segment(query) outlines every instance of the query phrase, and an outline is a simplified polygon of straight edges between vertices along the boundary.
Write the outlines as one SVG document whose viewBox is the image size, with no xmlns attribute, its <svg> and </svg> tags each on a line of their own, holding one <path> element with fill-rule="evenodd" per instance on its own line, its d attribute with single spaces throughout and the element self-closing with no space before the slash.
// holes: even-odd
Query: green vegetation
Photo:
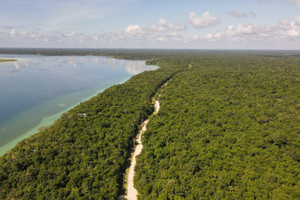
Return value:
<svg viewBox="0 0 300 200">
<path fill-rule="evenodd" d="M 151 98 L 159 87 L 179 70 L 175 68 L 169 69 L 162 68 L 155 71 L 149 71 L 133 77 L 124 84 L 113 86 L 97 96 L 66 113 L 50 127 L 44 129 L 39 133 L 21 142 L 13 149 L 0 158 L 0 199 L 81 199 L 115 199 L 121 192 L 126 161 L 128 160 L 139 124 L 153 112 L 153 107 L 151 103 Z"/>
<path fill-rule="evenodd" d="M 161 94 L 160 101 L 161 107 L 159 113 L 150 119 L 143 141 L 144 148 L 137 161 L 137 174 L 134 179 L 141 199 L 299 199 L 300 157 L 299 121 L 300 63 L 299 52 L 235 52 L 178 50 L 56 50 L 48 51 L 44 49 L 26 49 L 24 50 L 12 50 L 8 53 L 39 53 L 47 55 L 102 55 L 128 59 L 152 59 L 146 63 L 160 65 L 159 70 L 146 72 L 133 77 L 124 84 L 111 87 L 90 100 L 79 105 L 66 113 L 50 127 L 45 128 L 35 135 L 21 142 L 13 149 L 0 158 L 0 199 L 116 199 L 122 192 L 123 176 L 139 124 L 153 112 L 152 97 Z M 159 89 L 167 81 L 168 85 Z"/>
<path fill-rule="evenodd" d="M 18 60 L 12 59 L 0 59 L 0 62 L 11 62 L 16 61 Z"/>
<path fill-rule="evenodd" d="M 195 56 L 191 61 L 192 67 L 174 76 L 162 90 L 160 99 L 161 107 L 160 111 L 155 117 L 151 118 L 146 132 L 143 139 L 144 148 L 137 160 L 135 183 L 140 194 L 138 199 L 282 199 L 295 199 L 300 197 L 300 160 L 299 115 L 300 76 L 299 58 L 250 56 L 244 55 Z"/>
</svg>

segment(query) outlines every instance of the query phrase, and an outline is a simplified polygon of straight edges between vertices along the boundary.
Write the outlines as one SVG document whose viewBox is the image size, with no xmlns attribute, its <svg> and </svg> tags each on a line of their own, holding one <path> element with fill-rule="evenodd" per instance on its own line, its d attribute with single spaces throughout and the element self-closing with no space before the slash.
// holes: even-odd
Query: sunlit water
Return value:
<svg viewBox="0 0 300 200">
<path fill-rule="evenodd" d="M 12 62 L 0 63 L 0 156 L 14 146 L 21 140 L 37 132 L 40 127 L 49 125 L 64 112 L 81 102 L 88 99 L 107 88 L 113 85 L 124 82 L 134 75 L 149 70 L 153 70 L 157 68 L 156 66 L 146 66 L 144 61 L 135 61 L 121 60 L 110 58 L 94 56 L 49 56 L 19 55 L 0 55 L 0 58 L 16 58 L 18 62 Z"/>
</svg>

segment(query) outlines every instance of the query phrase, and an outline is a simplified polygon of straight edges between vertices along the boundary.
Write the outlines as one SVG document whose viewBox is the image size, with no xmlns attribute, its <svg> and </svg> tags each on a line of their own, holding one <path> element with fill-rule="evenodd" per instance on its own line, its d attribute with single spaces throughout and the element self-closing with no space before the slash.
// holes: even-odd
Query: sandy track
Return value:
<svg viewBox="0 0 300 200">
<path fill-rule="evenodd" d="M 138 193 L 136 189 L 135 190 L 133 181 L 134 177 L 134 173 L 135 173 L 134 169 L 136 165 L 136 156 L 138 156 L 141 152 L 143 147 L 141 139 L 143 134 L 146 130 L 146 127 L 149 121 L 149 119 L 148 119 L 144 121 L 142 125 L 142 128 L 139 133 L 139 136 L 136 141 L 137 141 L 137 143 L 132 160 L 129 171 L 128 176 L 127 190 L 127 194 L 125 198 L 129 200 L 137 200 L 137 197 Z M 156 115 L 158 112 L 160 108 L 160 104 L 158 100 L 156 100 L 154 106 L 155 110 L 153 114 L 154 115 Z"/>
</svg>

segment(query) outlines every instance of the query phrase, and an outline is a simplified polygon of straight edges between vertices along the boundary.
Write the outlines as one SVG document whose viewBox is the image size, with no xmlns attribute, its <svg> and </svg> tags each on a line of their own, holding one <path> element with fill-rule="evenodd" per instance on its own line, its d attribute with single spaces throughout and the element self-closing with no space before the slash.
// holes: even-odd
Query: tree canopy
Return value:
<svg viewBox="0 0 300 200">
<path fill-rule="evenodd" d="M 44 128 L 38 133 L 22 141 L 14 148 L 0 158 L 0 199 L 116 199 L 122 192 L 123 176 L 140 123 L 153 113 L 152 96 L 158 97 L 161 105 L 159 113 L 151 118 L 143 139 L 144 149 L 137 159 L 135 182 L 140 199 L 299 199 L 300 145 L 299 133 L 300 59 L 299 53 L 265 52 L 210 51 L 174 50 L 167 51 L 161 50 L 56 50 L 51 51 L 26 49 L 22 53 L 35 53 L 73 55 L 102 55 L 128 59 L 149 59 L 146 63 L 160 66 L 158 70 L 145 72 L 135 76 L 123 84 L 114 86 L 62 115 L 53 125 Z M 159 88 L 167 82 L 166 87 Z"/>
</svg>

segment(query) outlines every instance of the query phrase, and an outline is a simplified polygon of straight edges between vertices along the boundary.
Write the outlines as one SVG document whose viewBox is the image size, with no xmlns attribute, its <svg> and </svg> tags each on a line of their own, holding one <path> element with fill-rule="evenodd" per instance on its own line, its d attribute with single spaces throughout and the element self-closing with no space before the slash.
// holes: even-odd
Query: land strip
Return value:
<svg viewBox="0 0 300 200">
<path fill-rule="evenodd" d="M 138 193 L 135 187 L 134 186 L 134 177 L 135 171 L 134 171 L 136 164 L 136 158 L 141 152 L 143 148 L 142 139 L 142 137 L 147 128 L 146 127 L 149 121 L 149 118 L 143 122 L 141 130 L 140 130 L 136 140 L 137 145 L 136 145 L 132 159 L 128 175 L 127 188 L 127 192 L 126 199 L 131 200 L 136 200 L 137 198 Z M 152 116 L 156 115 L 159 111 L 160 107 L 160 104 L 158 100 L 155 100 L 154 107 L 154 113 L 150 116 Z"/>
<path fill-rule="evenodd" d="M 0 62 L 14 62 L 18 60 L 15 59 L 0 59 Z"/>
</svg>

